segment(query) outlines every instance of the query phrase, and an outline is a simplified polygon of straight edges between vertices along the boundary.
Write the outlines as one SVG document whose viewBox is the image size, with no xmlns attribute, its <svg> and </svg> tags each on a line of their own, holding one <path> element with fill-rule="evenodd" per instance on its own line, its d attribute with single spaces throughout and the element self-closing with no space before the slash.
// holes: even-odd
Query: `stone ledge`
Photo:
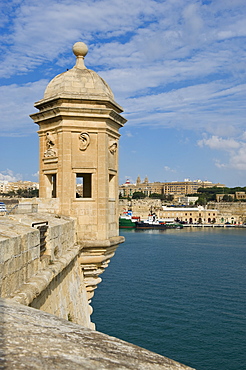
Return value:
<svg viewBox="0 0 246 370">
<path fill-rule="evenodd" d="M 124 243 L 125 239 L 123 236 L 116 236 L 118 237 L 113 237 L 108 239 L 102 240 L 81 240 L 80 243 L 83 248 L 99 247 L 104 248 L 117 245 L 123 243 Z"/>
<path fill-rule="evenodd" d="M 42 270 L 35 275 L 22 285 L 19 290 L 14 293 L 11 297 L 12 300 L 21 304 L 28 305 L 38 296 L 63 269 L 71 263 L 71 262 L 79 253 L 81 246 L 76 244 L 73 248 L 71 248 L 62 256 L 51 265 L 44 270 Z"/>
<path fill-rule="evenodd" d="M 67 369 L 79 370 L 83 369 L 92 370 L 102 369 L 115 370 L 128 369 L 137 370 L 192 370 L 191 368 L 167 358 L 113 337 L 83 327 L 38 310 L 15 303 L 9 300 L 4 300 L 0 299 L 0 368 L 9 369 Z"/>
</svg>

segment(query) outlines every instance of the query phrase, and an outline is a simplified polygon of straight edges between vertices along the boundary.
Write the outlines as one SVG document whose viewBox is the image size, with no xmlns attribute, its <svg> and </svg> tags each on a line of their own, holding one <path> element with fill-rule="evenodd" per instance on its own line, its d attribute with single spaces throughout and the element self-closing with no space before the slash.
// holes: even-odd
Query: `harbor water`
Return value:
<svg viewBox="0 0 246 370">
<path fill-rule="evenodd" d="M 181 230 L 149 230 L 145 231 L 125 230 L 121 233 L 126 239 L 125 243 L 120 245 L 108 268 L 102 276 L 103 282 L 99 285 L 92 302 L 94 310 L 92 320 L 96 325 L 97 330 L 135 344 L 200 370 L 246 370 L 246 321 L 245 316 L 246 300 L 245 296 L 246 278 L 245 272 L 246 258 L 246 229 L 226 228 L 185 228 Z"/>
</svg>

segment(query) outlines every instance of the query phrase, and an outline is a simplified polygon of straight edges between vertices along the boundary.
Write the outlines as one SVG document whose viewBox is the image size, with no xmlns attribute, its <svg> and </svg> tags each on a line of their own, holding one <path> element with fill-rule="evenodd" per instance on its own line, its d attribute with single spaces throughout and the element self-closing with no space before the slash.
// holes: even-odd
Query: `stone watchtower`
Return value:
<svg viewBox="0 0 246 370">
<path fill-rule="evenodd" d="M 89 50 L 83 42 L 76 42 L 73 47 L 73 51 L 76 56 L 76 63 L 73 68 L 55 77 L 48 85 L 44 94 L 44 98 L 34 105 L 40 111 L 30 116 L 39 125 L 40 151 L 40 191 L 39 196 L 51 211 L 62 215 L 75 217 L 77 221 L 77 240 L 83 247 L 81 257 L 81 262 L 87 270 L 91 270 L 88 264 L 95 264 L 94 269 L 102 267 L 113 253 L 118 244 L 122 242 L 124 238 L 119 237 L 118 218 L 118 150 L 119 130 L 126 121 L 120 114 L 123 110 L 114 100 L 113 93 L 105 81 L 95 72 L 85 67 L 84 58 Z"/>
</svg>

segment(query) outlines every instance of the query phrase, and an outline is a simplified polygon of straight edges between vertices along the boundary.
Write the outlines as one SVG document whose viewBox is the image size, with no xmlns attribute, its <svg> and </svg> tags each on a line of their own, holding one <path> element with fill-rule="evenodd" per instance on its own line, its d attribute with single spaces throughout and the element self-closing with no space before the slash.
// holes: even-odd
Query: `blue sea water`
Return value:
<svg viewBox="0 0 246 370">
<path fill-rule="evenodd" d="M 246 258 L 246 230 L 231 228 L 222 229 L 214 228 L 186 228 L 181 230 L 147 231 L 126 230 L 120 233 L 126 238 L 125 244 L 120 245 L 108 268 L 101 276 L 103 280 L 96 291 L 92 303 L 94 310 L 92 320 L 96 325 L 97 330 L 143 347 L 200 370 L 246 370 L 246 321 L 245 316 L 246 300 L 245 296 L 246 278 L 245 272 Z"/>
</svg>

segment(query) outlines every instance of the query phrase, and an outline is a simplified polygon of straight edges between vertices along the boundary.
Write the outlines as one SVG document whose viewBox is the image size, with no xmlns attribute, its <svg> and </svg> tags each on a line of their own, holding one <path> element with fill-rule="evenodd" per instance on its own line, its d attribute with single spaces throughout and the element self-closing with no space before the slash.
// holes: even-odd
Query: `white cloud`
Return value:
<svg viewBox="0 0 246 370">
<path fill-rule="evenodd" d="M 22 175 L 20 174 L 14 174 L 14 172 L 12 170 L 8 169 L 5 171 L 0 172 L 0 181 L 5 181 L 14 182 L 22 179 Z"/>
<path fill-rule="evenodd" d="M 224 169 L 228 168 L 228 165 L 221 163 L 220 160 L 216 159 L 215 161 L 215 165 L 217 168 Z"/>
<path fill-rule="evenodd" d="M 3 50 L 2 57 L 3 61 L 1 70 L 2 76 L 19 72 L 26 72 L 47 61 L 56 60 L 57 56 L 62 53 L 71 49 L 71 44 L 80 39 L 87 42 L 100 34 L 101 41 L 114 36 L 120 36 L 133 31 L 139 26 L 155 17 L 156 11 L 162 6 L 153 0 L 136 0 L 133 2 L 129 0 L 123 0 L 79 1 L 81 0 L 61 1 L 54 1 L 43 0 L 42 3 L 37 1 L 23 1 L 21 5 L 12 14 L 12 33 L 7 41 L 3 35 L 1 39 L 8 42 Z"/>
<path fill-rule="evenodd" d="M 133 137 L 133 134 L 129 131 L 128 130 L 125 134 L 125 136 L 129 137 Z"/>
<path fill-rule="evenodd" d="M 246 144 L 244 143 L 243 143 L 237 152 L 234 152 L 230 159 L 230 167 L 241 171 L 245 171 L 246 169 Z"/>
<path fill-rule="evenodd" d="M 230 138 L 231 139 L 224 139 L 217 136 L 212 136 L 211 138 L 207 139 L 203 139 L 198 141 L 198 145 L 201 147 L 203 146 L 207 146 L 211 148 L 211 149 L 224 150 L 232 150 L 240 148 L 241 144 L 235 140 Z"/>
<path fill-rule="evenodd" d="M 176 173 L 177 172 L 175 169 L 171 169 L 169 166 L 164 166 L 164 170 L 168 172 Z"/>
<path fill-rule="evenodd" d="M 244 15 L 237 10 L 240 4 L 240 11 L 244 4 L 233 3 L 225 5 L 221 3 L 218 10 L 215 4 L 206 5 L 190 0 L 181 0 L 160 2 L 152 0 L 107 0 L 89 1 L 73 0 L 67 1 L 45 0 L 41 1 L 21 1 L 19 7 L 12 9 L 10 22 L 12 32 L 2 35 L 2 76 L 18 72 L 26 72 L 47 61 L 53 61 L 58 62 L 57 56 L 62 55 L 71 49 L 71 44 L 79 39 L 92 43 L 92 53 L 88 60 L 112 67 L 117 66 L 123 68 L 126 63 L 133 65 L 143 64 L 157 60 L 189 57 L 194 48 L 206 51 L 207 46 L 213 47 L 216 53 L 224 46 L 216 47 L 217 39 L 221 40 L 221 34 L 228 32 L 222 39 L 245 35 Z M 220 9 L 221 16 L 216 15 Z M 118 37 L 117 42 L 112 38 Z"/>
<path fill-rule="evenodd" d="M 37 173 L 32 174 L 33 177 L 37 177 L 38 179 L 39 175 L 39 171 L 35 172 Z"/>
<path fill-rule="evenodd" d="M 211 149 L 225 151 L 223 152 L 227 153 L 228 160 L 226 163 L 222 163 L 220 159 L 215 159 L 215 163 L 216 167 L 223 169 L 234 169 L 242 171 L 246 171 L 246 143 L 242 141 L 237 141 L 231 138 L 225 139 L 215 136 L 211 136 L 213 137 L 207 139 L 205 138 L 198 141 L 198 145 L 201 147 L 207 146 Z"/>
</svg>

